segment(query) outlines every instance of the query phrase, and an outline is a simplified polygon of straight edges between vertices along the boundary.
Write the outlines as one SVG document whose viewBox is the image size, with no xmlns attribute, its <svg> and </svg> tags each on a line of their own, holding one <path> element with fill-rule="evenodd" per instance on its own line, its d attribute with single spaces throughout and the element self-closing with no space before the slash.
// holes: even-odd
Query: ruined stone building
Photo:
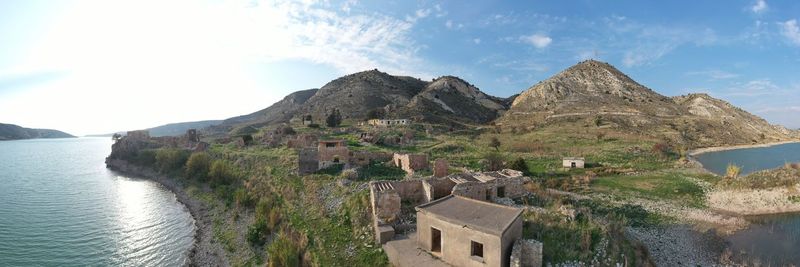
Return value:
<svg viewBox="0 0 800 267">
<path fill-rule="evenodd" d="M 287 147 L 292 148 L 307 148 L 315 146 L 318 144 L 318 138 L 316 135 L 310 134 L 300 134 L 298 135 L 297 135 L 293 138 L 288 140 L 287 143 Z"/>
<path fill-rule="evenodd" d="M 137 130 L 135 131 L 128 131 L 126 135 L 126 137 L 130 140 L 149 140 L 150 136 L 149 131 L 145 130 Z"/>
<path fill-rule="evenodd" d="M 395 219 L 401 215 L 401 203 L 405 202 L 413 205 L 417 205 L 437 200 L 452 195 L 464 197 L 482 201 L 493 201 L 499 198 L 516 198 L 524 196 L 527 192 L 523 186 L 530 178 L 522 176 L 521 172 L 507 169 L 495 172 L 453 174 L 442 178 L 434 178 L 395 181 L 376 181 L 370 182 L 370 197 L 373 214 L 375 220 L 374 229 L 379 243 L 385 242 L 394 237 L 394 227 L 405 227 L 401 225 L 397 225 Z"/>
<path fill-rule="evenodd" d="M 438 177 L 439 178 L 447 176 L 449 173 L 449 162 L 445 159 L 436 159 L 434 162 L 433 175 L 434 177 Z"/>
<path fill-rule="evenodd" d="M 323 141 L 319 141 L 318 146 L 318 151 L 319 169 L 323 169 L 332 166 L 341 164 L 345 165 L 345 169 L 348 166 L 350 153 L 345 140 L 325 140 Z"/>
<path fill-rule="evenodd" d="M 317 148 L 303 148 L 297 149 L 298 155 L 298 174 L 305 175 L 313 173 L 319 170 L 319 163 L 318 152 Z"/>
<path fill-rule="evenodd" d="M 512 247 L 522 236 L 523 221 L 522 217 L 523 209 L 515 208 L 458 196 L 450 196 L 415 207 L 417 214 L 417 242 L 420 248 L 432 254 L 447 263 L 457 266 L 508 266 L 511 258 Z"/>
<path fill-rule="evenodd" d="M 393 157 L 393 164 L 397 167 L 403 169 L 409 175 L 413 175 L 416 171 L 425 170 L 429 168 L 429 164 L 427 155 L 421 154 L 407 154 L 395 153 Z"/>
<path fill-rule="evenodd" d="M 368 121 L 368 124 L 374 126 L 394 126 L 405 125 L 409 124 L 409 120 L 407 119 L 372 119 Z"/>
<path fill-rule="evenodd" d="M 564 157 L 562 161 L 562 166 L 565 168 L 584 168 L 585 163 L 585 159 L 581 157 Z"/>
</svg>

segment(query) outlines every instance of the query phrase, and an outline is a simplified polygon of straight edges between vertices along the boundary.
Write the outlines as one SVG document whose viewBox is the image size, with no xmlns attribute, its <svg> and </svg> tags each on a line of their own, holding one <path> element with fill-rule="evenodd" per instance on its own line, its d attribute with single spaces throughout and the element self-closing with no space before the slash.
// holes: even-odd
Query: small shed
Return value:
<svg viewBox="0 0 800 267">
<path fill-rule="evenodd" d="M 451 195 L 416 207 L 417 213 L 417 242 L 420 248 L 439 258 L 443 261 L 455 266 L 508 266 L 512 248 L 515 241 L 521 238 L 523 225 L 522 209 L 481 201 L 463 197 Z"/>
<path fill-rule="evenodd" d="M 562 162 L 562 166 L 565 168 L 584 168 L 585 164 L 585 159 L 582 157 L 565 157 Z"/>
</svg>

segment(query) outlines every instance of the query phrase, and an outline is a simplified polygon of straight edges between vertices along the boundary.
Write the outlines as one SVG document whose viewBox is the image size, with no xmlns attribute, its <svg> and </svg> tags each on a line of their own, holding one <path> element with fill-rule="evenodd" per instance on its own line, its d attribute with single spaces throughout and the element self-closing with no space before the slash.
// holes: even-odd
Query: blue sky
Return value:
<svg viewBox="0 0 800 267">
<path fill-rule="evenodd" d="M 595 58 L 613 64 L 639 82 L 667 96 L 704 92 L 732 103 L 773 122 L 800 129 L 800 7 L 800 1 L 517 1 L 288 1 L 173 1 L 0 1 L 0 121 L 31 127 L 57 128 L 78 134 L 98 133 L 148 127 L 171 122 L 225 118 L 263 109 L 292 91 L 319 87 L 340 75 L 376 68 L 397 75 L 410 75 L 427 79 L 445 75 L 457 75 L 491 94 L 504 97 L 521 92 L 532 85 L 584 59 Z"/>
</svg>

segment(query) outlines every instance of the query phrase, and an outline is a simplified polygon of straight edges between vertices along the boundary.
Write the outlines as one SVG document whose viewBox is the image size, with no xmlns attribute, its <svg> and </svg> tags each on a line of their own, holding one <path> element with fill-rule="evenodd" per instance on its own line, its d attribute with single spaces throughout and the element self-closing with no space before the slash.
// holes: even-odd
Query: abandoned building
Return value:
<svg viewBox="0 0 800 267">
<path fill-rule="evenodd" d="M 128 131 L 126 135 L 126 137 L 130 140 L 149 140 L 150 136 L 149 131 L 145 130 L 137 130 L 135 131 Z"/>
<path fill-rule="evenodd" d="M 370 198 L 374 219 L 374 228 L 377 241 L 382 244 L 394 238 L 395 227 L 408 228 L 408 225 L 398 225 L 396 220 L 401 214 L 401 203 L 408 203 L 415 205 L 426 203 L 452 195 L 460 196 L 482 201 L 494 201 L 500 198 L 518 198 L 528 194 L 523 185 L 531 179 L 522 176 L 522 172 L 507 169 L 494 172 L 452 174 L 442 178 L 431 178 L 414 180 L 392 181 L 376 181 L 370 182 Z"/>
<path fill-rule="evenodd" d="M 315 146 L 318 142 L 318 138 L 316 135 L 310 134 L 299 134 L 301 135 L 297 135 L 293 138 L 288 140 L 287 143 L 287 147 L 292 148 L 306 148 Z"/>
<path fill-rule="evenodd" d="M 369 164 L 374 161 L 384 162 L 388 161 L 392 159 L 392 154 L 383 152 L 358 151 L 351 151 L 350 154 L 350 164 L 357 166 L 365 166 Z"/>
<path fill-rule="evenodd" d="M 419 247 L 446 262 L 455 266 L 509 266 L 513 243 L 521 238 L 523 228 L 522 209 L 452 195 L 438 200 L 417 206 L 417 240 Z"/>
<path fill-rule="evenodd" d="M 402 169 L 409 175 L 413 175 L 417 171 L 429 169 L 429 164 L 427 155 L 421 154 L 407 154 L 395 153 L 392 160 L 394 165 Z"/>
<path fill-rule="evenodd" d="M 317 148 L 301 148 L 297 149 L 298 157 L 298 174 L 305 175 L 313 173 L 319 170 L 319 163 L 318 152 Z"/>
<path fill-rule="evenodd" d="M 185 141 L 194 143 L 195 142 L 199 142 L 199 136 L 197 133 L 196 129 L 191 129 L 187 130 L 184 136 Z"/>
<path fill-rule="evenodd" d="M 313 120 L 311 115 L 305 115 L 303 116 L 302 117 L 302 125 L 307 126 L 313 124 Z"/>
<path fill-rule="evenodd" d="M 323 169 L 334 165 L 338 165 L 343 164 L 346 169 L 349 163 L 349 150 L 347 144 L 345 140 L 324 140 L 318 142 L 318 148 L 317 146 L 318 153 L 319 169 Z"/>
<path fill-rule="evenodd" d="M 585 159 L 582 157 L 564 157 L 562 163 L 563 168 L 584 168 L 585 163 Z"/>
<path fill-rule="evenodd" d="M 409 124 L 409 120 L 407 119 L 372 119 L 368 121 L 368 124 L 374 126 L 392 126 L 405 125 Z"/>
</svg>

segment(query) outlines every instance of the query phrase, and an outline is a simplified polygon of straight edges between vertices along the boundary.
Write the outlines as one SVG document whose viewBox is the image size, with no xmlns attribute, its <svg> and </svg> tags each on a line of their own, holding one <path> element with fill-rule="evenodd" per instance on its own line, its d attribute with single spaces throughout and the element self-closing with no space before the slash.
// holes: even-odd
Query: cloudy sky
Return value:
<svg viewBox="0 0 800 267">
<path fill-rule="evenodd" d="M 122 1 L 60 1 L 0 0 L 0 122 L 40 128 L 54 128 L 81 135 L 143 128 L 174 122 L 224 118 L 249 113 L 268 106 L 292 91 L 319 87 L 341 75 L 375 68 L 394 74 L 430 78 L 446 75 L 460 76 L 492 95 L 510 96 L 582 60 L 594 58 L 611 63 L 641 83 L 668 96 L 704 91 L 779 124 L 799 129 L 800 123 L 800 2 L 767 0 L 701 1 L 527 1 L 523 4 L 506 1 L 362 1 L 355 0 L 251 1 L 198 0 Z"/>
</svg>

